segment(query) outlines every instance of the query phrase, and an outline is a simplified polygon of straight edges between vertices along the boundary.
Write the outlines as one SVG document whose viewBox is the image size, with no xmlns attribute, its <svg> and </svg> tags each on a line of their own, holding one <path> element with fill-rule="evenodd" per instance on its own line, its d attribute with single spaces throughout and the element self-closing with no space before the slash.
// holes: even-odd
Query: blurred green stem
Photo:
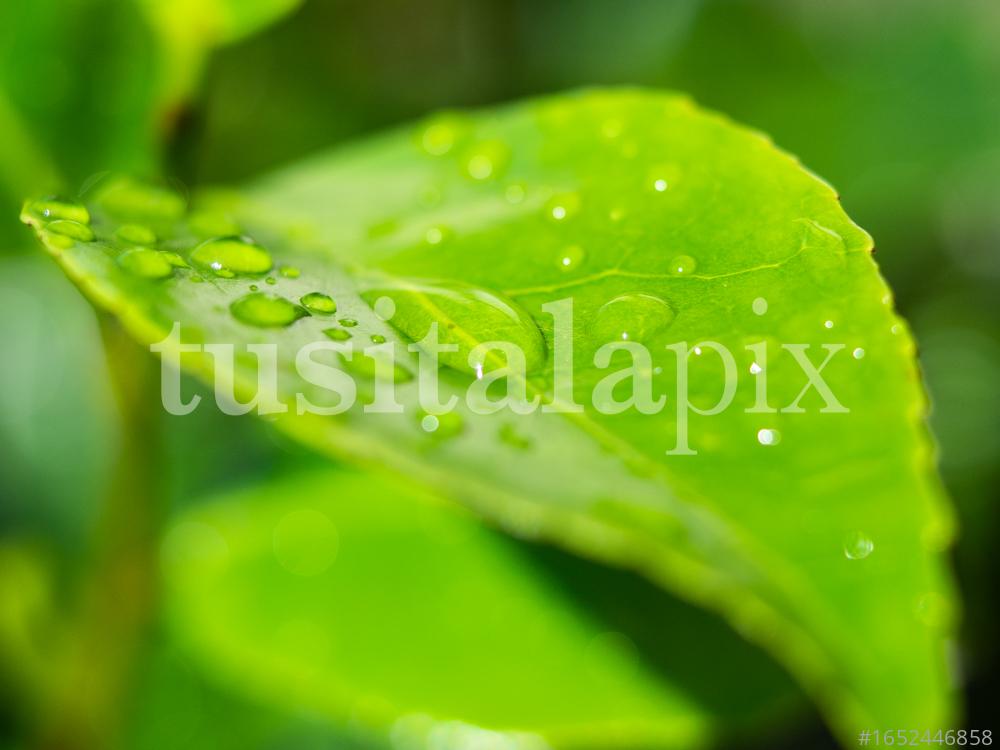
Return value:
<svg viewBox="0 0 1000 750">
<path fill-rule="evenodd" d="M 152 356 L 132 341 L 113 318 L 102 317 L 100 324 L 110 373 L 119 406 L 121 433 L 118 460 L 95 533 L 93 555 L 80 587 L 80 605 L 59 690 L 52 697 L 39 745 L 45 748 L 107 748 L 115 745 L 134 664 L 140 651 L 157 602 L 156 549 L 162 510 L 158 477 L 160 446 L 156 389 L 158 365 Z"/>
</svg>

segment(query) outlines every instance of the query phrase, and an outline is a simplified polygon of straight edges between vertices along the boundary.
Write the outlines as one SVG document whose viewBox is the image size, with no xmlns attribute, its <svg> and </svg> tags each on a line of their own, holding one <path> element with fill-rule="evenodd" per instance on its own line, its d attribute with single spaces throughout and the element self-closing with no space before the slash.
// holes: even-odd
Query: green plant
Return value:
<svg viewBox="0 0 1000 750">
<path fill-rule="evenodd" d="M 816 702 L 846 743 L 863 727 L 947 726 L 953 712 L 944 649 L 952 627 L 953 594 L 939 555 L 951 540 L 951 520 L 933 469 L 911 339 L 870 256 L 871 239 L 845 216 L 832 189 L 756 134 L 668 94 L 593 90 L 474 114 L 452 113 L 300 164 L 238 190 L 205 192 L 186 202 L 167 189 L 112 176 L 92 189 L 84 203 L 28 202 L 21 216 L 96 306 L 113 314 L 134 337 L 245 403 L 255 393 L 259 361 L 180 350 L 207 342 L 277 345 L 280 378 L 270 412 L 276 427 L 320 452 L 398 474 L 427 491 L 458 501 L 517 537 L 556 544 L 602 563 L 637 571 L 669 592 L 723 616 L 747 640 L 765 648 Z M 251 520 L 232 525 L 222 505 L 181 520 L 168 539 L 179 540 L 171 605 L 174 626 L 195 649 L 261 696 L 288 698 L 283 683 L 305 685 L 313 709 L 379 726 L 432 705 L 436 716 L 583 744 L 684 743 L 705 737 L 723 709 L 699 698 L 690 672 L 652 675 L 630 667 L 619 642 L 589 666 L 623 703 L 599 701 L 607 717 L 585 710 L 584 677 L 566 715 L 556 702 L 533 718 L 515 700 L 517 679 L 501 680 L 487 709 L 450 685 L 412 685 L 376 650 L 337 678 L 310 673 L 309 632 L 266 643 L 242 607 L 260 592 L 267 613 L 284 612 L 323 590 L 288 575 L 320 563 L 325 536 L 317 512 L 382 552 L 364 574 L 392 579 L 384 565 L 431 553 L 419 535 L 396 536 L 407 490 L 367 477 L 318 474 L 248 493 Z M 500 378 L 485 399 L 504 386 L 563 409 L 526 415 L 480 414 L 463 406 L 446 420 L 418 402 L 416 355 L 397 354 L 395 365 L 360 359 L 327 361 L 356 375 L 363 403 L 393 383 L 403 413 L 296 414 L 296 393 L 325 396 L 292 367 L 302 346 L 332 338 L 371 345 L 422 340 L 435 322 L 456 351 L 442 359 L 441 393 L 460 397 L 479 380 L 468 356 L 483 341 L 514 340 L 526 354 L 526 378 Z M 508 561 L 508 548 L 527 549 L 434 509 L 419 515 L 431 538 L 465 524 L 485 539 L 430 564 L 497 571 L 499 589 L 541 602 L 535 570 Z M 456 592 L 419 593 L 409 584 L 414 663 L 438 641 L 421 634 L 441 612 L 470 596 L 455 578 Z M 533 641 L 561 675 L 559 651 L 588 633 L 586 618 L 557 601 L 558 635 L 511 632 L 506 648 Z M 750 696 L 734 685 L 733 712 L 742 716 L 780 704 L 788 687 L 763 666 Z M 281 524 L 272 496 L 286 497 L 293 522 L 284 568 L 263 560 L 268 527 Z M 739 355 L 734 407 L 713 415 L 709 412 L 727 384 L 709 341 Z M 647 382 L 668 400 L 666 409 L 605 413 L 593 400 L 627 402 Z M 462 681 L 483 631 L 474 631 L 449 654 Z M 642 343 L 653 355 L 617 351 L 599 368 L 594 353 L 609 340 Z M 705 640 L 750 661 L 757 655 L 731 644 L 731 634 L 705 628 Z M 487 383 L 504 362 L 491 352 L 479 362 Z M 362 491 L 379 514 L 350 508 Z M 583 577 L 610 574 L 573 561 Z M 371 605 L 364 592 L 350 592 L 358 610 Z M 393 314 L 378 315 L 380 299 L 391 299 Z M 526 616 L 512 604 L 507 616 L 521 623 Z M 572 324 L 559 304 L 573 298 Z M 703 616 L 678 609 L 679 623 Z M 319 602 L 308 618 L 328 616 Z"/>
</svg>

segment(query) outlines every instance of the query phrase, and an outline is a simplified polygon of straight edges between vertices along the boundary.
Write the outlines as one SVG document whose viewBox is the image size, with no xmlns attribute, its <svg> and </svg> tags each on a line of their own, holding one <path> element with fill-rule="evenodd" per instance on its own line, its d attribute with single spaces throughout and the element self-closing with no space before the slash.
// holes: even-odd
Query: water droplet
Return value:
<svg viewBox="0 0 1000 750">
<path fill-rule="evenodd" d="M 287 278 L 294 279 L 299 278 L 300 274 L 300 270 L 296 267 L 292 266 L 283 266 L 280 270 L 281 275 Z"/>
<path fill-rule="evenodd" d="M 122 253 L 117 260 L 118 265 L 133 275 L 150 279 L 162 279 L 173 275 L 174 266 L 166 256 L 158 251 L 146 248 L 136 248 Z"/>
<path fill-rule="evenodd" d="M 272 276 L 268 276 L 265 280 L 265 283 L 272 286 L 277 284 L 275 283 L 277 283 L 276 279 Z"/>
<path fill-rule="evenodd" d="M 579 195 L 575 193 L 563 193 L 554 196 L 545 204 L 545 213 L 552 221 L 562 221 L 573 216 L 579 211 L 581 202 Z"/>
<path fill-rule="evenodd" d="M 420 426 L 425 432 L 432 433 L 436 438 L 445 439 L 453 437 L 461 433 L 464 427 L 463 419 L 457 412 L 448 412 L 436 415 L 427 413 L 420 413 Z"/>
<path fill-rule="evenodd" d="M 852 531 L 845 536 L 843 544 L 843 550 L 846 557 L 851 560 L 858 560 L 867 558 L 874 549 L 873 541 L 866 535 L 859 531 Z"/>
<path fill-rule="evenodd" d="M 337 341 L 345 341 L 351 339 L 352 337 L 351 333 L 345 330 L 336 328 L 328 328 L 323 330 L 323 333 L 332 340 Z"/>
<path fill-rule="evenodd" d="M 506 444 L 519 450 L 526 450 L 530 448 L 532 444 L 530 440 L 520 435 L 514 427 L 510 423 L 505 423 L 499 428 L 498 435 L 499 439 Z"/>
<path fill-rule="evenodd" d="M 252 291 L 258 291 L 259 287 L 255 284 L 251 284 L 249 287 L 249 290 Z"/>
<path fill-rule="evenodd" d="M 247 238 L 235 237 L 222 237 L 204 241 L 191 252 L 191 261 L 204 270 L 211 270 L 218 276 L 238 274 L 258 274 L 268 272 L 272 266 L 271 257 L 267 250 Z"/>
<path fill-rule="evenodd" d="M 568 271 L 576 269 L 584 259 L 585 253 L 583 249 L 578 245 L 571 245 L 563 250 L 558 256 L 557 261 L 557 265 L 561 270 Z"/>
<path fill-rule="evenodd" d="M 419 144 L 426 153 L 433 156 L 441 156 L 447 154 L 464 135 L 469 129 L 468 121 L 460 115 L 453 113 L 443 113 L 432 118 L 423 128 L 418 136 Z"/>
<path fill-rule="evenodd" d="M 291 573 L 301 576 L 313 576 L 321 574 L 331 566 L 336 558 L 339 545 L 339 538 L 336 528 L 327 516 L 315 510 L 304 509 L 290 512 L 279 521 L 274 530 L 272 541 L 274 555 L 281 566 Z"/>
<path fill-rule="evenodd" d="M 505 191 L 505 198 L 508 203 L 513 204 L 518 204 L 522 202 L 526 196 L 526 189 L 524 185 L 520 183 L 515 183 L 508 185 Z"/>
<path fill-rule="evenodd" d="M 89 242 L 94 240 L 95 236 L 93 231 L 86 224 L 71 220 L 56 220 L 47 224 L 45 228 L 49 231 L 82 242 Z"/>
<path fill-rule="evenodd" d="M 358 321 L 352 318 L 342 318 L 338 321 L 340 325 L 348 328 L 352 327 L 356 327 L 358 325 Z"/>
<path fill-rule="evenodd" d="M 151 229 L 145 226 L 138 224 L 124 224 L 115 233 L 116 238 L 123 242 L 136 245 L 147 246 L 155 244 L 157 240 L 155 232 Z"/>
<path fill-rule="evenodd" d="M 444 242 L 450 238 L 452 234 L 451 229 L 445 225 L 438 225 L 428 228 L 425 234 L 425 241 L 431 245 L 438 245 Z"/>
<path fill-rule="evenodd" d="M 465 172 L 468 177 L 478 181 L 482 181 L 496 178 L 505 170 L 510 160 L 510 148 L 502 141 L 495 139 L 476 144 L 465 156 Z"/>
<path fill-rule="evenodd" d="M 668 189 L 668 184 L 666 180 L 662 178 L 656 178 L 653 182 L 653 187 L 655 191 L 660 192 L 664 192 Z"/>
<path fill-rule="evenodd" d="M 852 357 L 858 360 L 862 359 L 865 355 L 865 350 L 860 347 L 853 349 Z"/>
<path fill-rule="evenodd" d="M 756 375 L 760 374 L 763 370 L 757 362 L 753 362 L 749 369 L 752 374 Z"/>
<path fill-rule="evenodd" d="M 757 433 L 757 439 L 760 444 L 766 446 L 772 446 L 776 445 L 780 442 L 781 438 L 780 432 L 775 429 L 762 428 Z"/>
<path fill-rule="evenodd" d="M 766 314 L 768 310 L 768 303 L 766 299 L 762 297 L 756 297 L 752 303 L 752 310 L 755 315 L 762 316 Z"/>
<path fill-rule="evenodd" d="M 824 327 L 828 329 L 832 329 L 835 323 L 831 320 L 827 320 L 825 321 L 824 322 Z"/>
<path fill-rule="evenodd" d="M 530 315 L 513 302 L 488 290 L 459 284 L 439 285 L 415 281 L 399 281 L 391 289 L 374 289 L 362 295 L 370 304 L 381 297 L 388 297 L 396 305 L 391 324 L 412 341 L 419 341 L 427 335 L 433 323 L 437 323 L 439 343 L 457 345 L 457 351 L 439 353 L 439 363 L 463 372 L 476 374 L 468 363 L 469 353 L 481 342 L 502 341 L 517 347 L 523 352 L 529 373 L 539 368 L 545 363 L 545 346 L 543 337 Z M 497 354 L 498 364 L 503 365 L 503 354 Z"/>
<path fill-rule="evenodd" d="M 335 312 L 337 308 L 335 301 L 328 295 L 318 292 L 312 292 L 303 296 L 300 300 L 301 304 L 311 312 L 319 314 L 331 314 Z"/>
<path fill-rule="evenodd" d="M 902 331 L 902 326 L 897 323 L 890 326 L 890 332 L 894 335 L 899 335 Z"/>
<path fill-rule="evenodd" d="M 670 306 L 663 300 L 656 296 L 640 293 L 630 293 L 615 298 L 606 303 L 598 310 L 593 323 L 592 332 L 596 342 L 600 345 L 613 341 L 630 341 L 643 342 L 659 331 L 667 327 L 673 321 L 674 313 Z"/>
<path fill-rule="evenodd" d="M 694 272 L 697 266 L 695 259 L 687 255 L 680 255 L 673 258 L 670 263 L 669 272 L 675 275 L 686 275 Z"/>
<path fill-rule="evenodd" d="M 386 339 L 384 335 L 378 334 L 372 334 L 370 337 L 371 342 L 375 344 L 380 344 L 385 343 Z"/>
<path fill-rule="evenodd" d="M 230 309 L 235 318 L 246 324 L 258 327 L 284 327 L 309 314 L 303 308 L 282 297 L 262 292 L 253 292 L 237 299 L 230 305 Z"/>
<path fill-rule="evenodd" d="M 49 197 L 33 202 L 29 208 L 30 212 L 38 217 L 49 221 L 60 220 L 67 220 L 83 224 L 90 224 L 90 215 L 86 207 L 77 203 L 55 197 Z"/>
</svg>

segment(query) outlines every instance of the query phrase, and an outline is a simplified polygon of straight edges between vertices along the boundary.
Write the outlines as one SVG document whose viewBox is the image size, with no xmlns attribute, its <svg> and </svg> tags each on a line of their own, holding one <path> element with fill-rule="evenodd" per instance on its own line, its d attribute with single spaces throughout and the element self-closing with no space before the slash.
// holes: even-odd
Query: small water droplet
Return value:
<svg viewBox="0 0 1000 750">
<path fill-rule="evenodd" d="M 867 558 L 874 549 L 873 541 L 865 534 L 859 531 L 852 531 L 845 536 L 843 544 L 843 550 L 846 557 L 851 560 L 858 560 Z"/>
<path fill-rule="evenodd" d="M 630 341 L 643 342 L 656 333 L 670 325 L 674 317 L 673 309 L 663 300 L 656 296 L 640 293 L 630 293 L 615 298 L 606 303 L 597 311 L 592 328 L 594 339 L 600 345 L 613 341 Z"/>
<path fill-rule="evenodd" d="M 292 266 L 283 266 L 280 270 L 281 275 L 287 278 L 294 279 L 299 278 L 300 274 L 300 270 L 296 267 Z"/>
<path fill-rule="evenodd" d="M 236 274 L 258 274 L 268 272 L 272 266 L 271 257 L 267 250 L 247 238 L 237 237 L 222 237 L 208 240 L 197 246 L 192 252 L 190 257 L 193 263 L 203 270 L 211 270 L 216 276 L 231 277 Z"/>
<path fill-rule="evenodd" d="M 258 327 L 284 327 L 309 314 L 301 307 L 282 297 L 262 292 L 252 292 L 236 300 L 230 305 L 230 309 L 235 318 L 246 324 Z"/>
<path fill-rule="evenodd" d="M 174 266 L 165 255 L 155 250 L 144 248 L 136 248 L 122 253 L 117 260 L 118 265 L 133 275 L 149 279 L 162 279 L 173 275 Z"/>
<path fill-rule="evenodd" d="M 323 329 L 323 333 L 332 340 L 337 341 L 345 341 L 351 339 L 352 337 L 351 333 L 345 330 L 337 328 L 329 328 Z"/>
<path fill-rule="evenodd" d="M 432 434 L 439 439 L 447 439 L 455 436 L 461 433 L 464 428 L 464 423 L 462 418 L 457 412 L 449 412 L 436 415 L 427 413 L 420 413 L 420 426 L 424 431 Z"/>
<path fill-rule="evenodd" d="M 823 326 L 828 329 L 832 329 L 835 323 L 831 320 L 825 320 Z"/>
<path fill-rule="evenodd" d="M 563 250 L 557 257 L 557 267 L 565 271 L 575 270 L 583 260 L 585 256 L 584 250 L 578 245 L 571 245 Z"/>
<path fill-rule="evenodd" d="M 752 303 L 752 310 L 755 315 L 762 316 L 766 314 L 768 310 L 768 303 L 766 299 L 762 297 L 756 297 Z"/>
<path fill-rule="evenodd" d="M 45 228 L 49 231 L 82 242 L 89 242 L 94 240 L 95 236 L 93 231 L 86 225 L 77 221 L 61 219 L 49 222 Z"/>
<path fill-rule="evenodd" d="M 890 332 L 894 335 L 899 335 L 902 331 L 902 326 L 897 323 L 890 326 Z"/>
<path fill-rule="evenodd" d="M 349 328 L 352 327 L 356 327 L 358 324 L 358 320 L 351 318 L 342 318 L 338 321 L 341 326 Z"/>
<path fill-rule="evenodd" d="M 505 198 L 508 203 L 513 204 L 518 204 L 522 202 L 526 196 L 526 189 L 524 185 L 520 183 L 514 183 L 507 186 L 505 190 Z"/>
<path fill-rule="evenodd" d="M 655 191 L 660 192 L 665 192 L 668 188 L 668 183 L 666 179 L 662 178 L 656 178 L 653 182 L 653 187 Z"/>
<path fill-rule="evenodd" d="M 249 290 L 252 291 L 258 291 L 259 287 L 255 284 L 251 284 L 249 287 Z"/>
<path fill-rule="evenodd" d="M 510 158 L 510 148 L 502 141 L 496 139 L 478 143 L 466 154 L 464 167 L 466 175 L 474 180 L 481 181 L 493 179 L 501 175 L 508 165 Z"/>
<path fill-rule="evenodd" d="M 574 193 L 563 193 L 552 197 L 546 204 L 545 209 L 546 215 L 553 221 L 562 221 L 572 217 L 579 211 L 581 202 L 578 194 Z"/>
<path fill-rule="evenodd" d="M 303 296 L 300 300 L 301 304 L 311 312 L 319 314 L 331 314 L 336 312 L 337 307 L 335 301 L 328 295 L 318 292 L 312 292 Z"/>
<path fill-rule="evenodd" d="M 47 221 L 62 220 L 67 220 L 83 224 L 89 224 L 91 219 L 88 210 L 83 205 L 56 197 L 50 197 L 35 201 L 31 204 L 29 209 L 31 213 Z"/>
<path fill-rule="evenodd" d="M 380 344 L 385 343 L 386 339 L 384 335 L 378 334 L 372 334 L 370 337 L 371 342 L 375 344 Z"/>
<path fill-rule="evenodd" d="M 852 357 L 858 360 L 862 359 L 865 355 L 865 350 L 860 347 L 853 349 Z"/>
<path fill-rule="evenodd" d="M 695 259 L 688 255 L 680 255 L 673 258 L 670 263 L 669 269 L 671 274 L 678 275 L 686 275 L 694 272 L 697 266 Z"/>
<path fill-rule="evenodd" d="M 155 232 L 151 229 L 145 226 L 138 224 L 124 224 L 115 233 L 115 237 L 121 241 L 126 243 L 143 246 L 149 246 L 155 244 L 157 240 Z"/>
<path fill-rule="evenodd" d="M 277 284 L 277 282 L 274 276 L 267 276 L 269 277 L 265 278 L 265 283 L 272 286 Z"/>
<path fill-rule="evenodd" d="M 780 432 L 775 429 L 763 428 L 757 431 L 757 439 L 760 444 L 766 446 L 773 446 L 778 444 L 781 439 Z"/>
</svg>

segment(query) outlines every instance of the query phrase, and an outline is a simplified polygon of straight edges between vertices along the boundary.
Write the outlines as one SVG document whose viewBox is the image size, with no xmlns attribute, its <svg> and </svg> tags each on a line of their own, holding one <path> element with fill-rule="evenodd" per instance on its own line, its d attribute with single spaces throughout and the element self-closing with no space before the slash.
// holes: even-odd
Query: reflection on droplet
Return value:
<svg viewBox="0 0 1000 750">
<path fill-rule="evenodd" d="M 337 307 L 336 302 L 329 296 L 320 292 L 312 292 L 301 297 L 300 301 L 303 306 L 311 312 L 317 314 L 331 314 L 337 311 Z"/>
<path fill-rule="evenodd" d="M 773 446 L 779 444 L 781 437 L 779 431 L 775 429 L 763 428 L 757 431 L 757 439 L 760 444 L 766 446 Z"/>
<path fill-rule="evenodd" d="M 764 371 L 756 361 L 751 364 L 749 369 L 751 374 L 757 375 Z"/>
<path fill-rule="evenodd" d="M 688 255 L 679 255 L 672 259 L 669 266 L 670 273 L 677 275 L 684 275 L 692 273 L 696 270 L 697 264 L 694 258 Z"/>
<path fill-rule="evenodd" d="M 253 292 L 236 300 L 229 306 L 234 317 L 246 324 L 258 327 L 285 327 L 308 314 L 305 309 L 280 296 L 262 292 Z"/>
<path fill-rule="evenodd" d="M 832 329 L 835 323 L 831 320 L 827 320 L 825 321 L 824 322 L 824 327 L 828 329 Z"/>
<path fill-rule="evenodd" d="M 667 190 L 668 184 L 666 180 L 662 178 L 658 178 L 653 181 L 653 186 L 655 191 L 659 192 L 663 192 Z"/>
<path fill-rule="evenodd" d="M 191 261 L 203 270 L 211 270 L 215 275 L 225 277 L 237 274 L 258 274 L 265 273 L 271 269 L 272 265 L 271 257 L 267 250 L 245 237 L 222 237 L 208 240 L 197 246 L 191 253 Z"/>
<path fill-rule="evenodd" d="M 860 360 L 865 356 L 865 351 L 862 347 L 858 347 L 853 350 L 852 354 L 853 358 Z"/>
<path fill-rule="evenodd" d="M 557 266 L 561 269 L 566 271 L 573 270 L 582 262 L 585 256 L 584 250 L 578 245 L 571 245 L 563 250 L 559 255 L 557 259 Z"/>
<path fill-rule="evenodd" d="M 272 545 L 275 557 L 281 566 L 293 574 L 306 577 L 321 574 L 332 565 L 337 555 L 339 544 L 337 529 L 326 515 L 314 510 L 306 509 L 293 511 L 282 517 L 276 526 L 273 534 Z"/>
<path fill-rule="evenodd" d="M 118 265 L 131 274 L 142 278 L 153 279 L 162 279 L 173 275 L 174 266 L 164 254 L 147 248 L 136 248 L 122 253 L 117 260 Z"/>
<path fill-rule="evenodd" d="M 613 341 L 630 341 L 643 342 L 653 335 L 670 325 L 674 317 L 674 312 L 666 302 L 658 297 L 642 293 L 630 293 L 615 298 L 606 303 L 598 310 L 593 323 L 592 331 L 596 342 L 600 345 Z"/>
<path fill-rule="evenodd" d="M 768 310 L 768 303 L 766 299 L 762 297 L 756 297 L 753 301 L 751 306 L 753 313 L 759 316 L 762 316 L 766 314 Z"/>
<path fill-rule="evenodd" d="M 846 557 L 851 560 L 858 560 L 866 558 L 871 554 L 874 549 L 873 541 L 865 534 L 859 531 L 852 531 L 845 536 L 843 544 L 843 550 Z"/>
</svg>

